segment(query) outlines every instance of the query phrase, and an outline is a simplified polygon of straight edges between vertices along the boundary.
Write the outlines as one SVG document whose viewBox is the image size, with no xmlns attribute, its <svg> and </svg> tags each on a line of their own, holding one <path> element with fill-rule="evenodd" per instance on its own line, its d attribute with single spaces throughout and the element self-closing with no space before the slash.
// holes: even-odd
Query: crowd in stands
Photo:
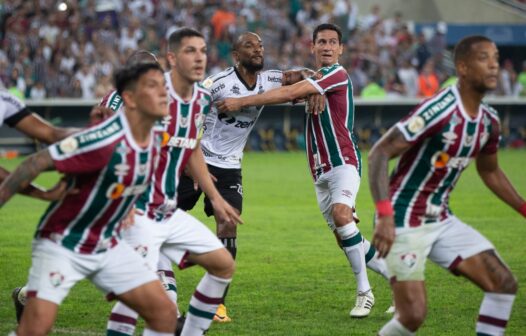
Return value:
<svg viewBox="0 0 526 336">
<path fill-rule="evenodd" d="M 140 48 L 154 52 L 163 63 L 167 36 L 175 29 L 182 26 L 192 26 L 204 33 L 209 43 L 209 74 L 214 74 L 232 64 L 230 52 L 232 42 L 239 33 L 246 31 L 256 31 L 264 40 L 266 68 L 288 69 L 300 66 L 313 67 L 310 46 L 313 27 L 322 22 L 334 22 L 344 30 L 345 51 L 341 61 L 351 74 L 356 97 L 427 97 L 454 80 L 451 50 L 447 49 L 445 37 L 447 25 L 439 21 L 434 32 L 415 33 L 413 24 L 398 13 L 391 17 L 384 17 L 380 5 L 373 5 L 369 8 L 360 8 L 351 0 L 302 1 L 298 0 L 129 0 L 69 0 L 62 3 L 52 0 L 8 0 L 0 4 L 1 23 L 0 34 L 2 46 L 0 50 L 0 85 L 21 97 L 32 99 L 59 97 L 93 99 L 101 96 L 111 88 L 111 75 L 114 69 L 122 65 L 131 51 Z M 501 82 L 495 95 L 526 96 L 526 64 L 514 64 L 509 60 L 503 60 Z"/>
</svg>

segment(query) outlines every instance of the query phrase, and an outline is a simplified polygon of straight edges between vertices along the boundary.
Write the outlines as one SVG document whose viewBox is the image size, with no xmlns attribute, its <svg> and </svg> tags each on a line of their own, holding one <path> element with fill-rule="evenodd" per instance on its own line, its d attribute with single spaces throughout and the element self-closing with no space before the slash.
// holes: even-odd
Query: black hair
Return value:
<svg viewBox="0 0 526 336">
<path fill-rule="evenodd" d="M 177 50 L 180 46 L 181 43 L 184 38 L 193 37 L 199 37 L 204 39 L 204 35 L 198 31 L 192 28 L 187 27 L 183 27 L 178 29 L 171 33 L 168 39 L 168 51 L 173 51 Z"/>
<path fill-rule="evenodd" d="M 331 30 L 336 32 L 338 36 L 339 45 L 340 44 L 342 44 L 342 33 L 341 29 L 337 25 L 329 23 L 324 23 L 319 25 L 314 29 L 313 34 L 313 38 L 312 40 L 314 44 L 316 41 L 317 35 L 320 31 L 327 30 Z"/>
<path fill-rule="evenodd" d="M 114 77 L 114 83 L 117 90 L 118 94 L 122 96 L 123 92 L 128 89 L 133 88 L 141 76 L 147 72 L 151 70 L 157 70 L 163 74 L 163 68 L 157 63 L 148 62 L 150 63 L 138 63 L 126 66 L 115 72 Z"/>
<path fill-rule="evenodd" d="M 454 63 L 457 64 L 461 61 L 466 59 L 472 51 L 472 46 L 480 42 L 488 42 L 493 43 L 493 41 L 486 36 L 478 35 L 469 36 L 464 38 L 456 44 L 454 51 Z"/>
<path fill-rule="evenodd" d="M 137 50 L 132 53 L 128 58 L 125 65 L 128 66 L 139 63 L 153 63 L 157 62 L 157 59 L 155 55 L 147 50 L 141 49 L 142 50 Z"/>
</svg>

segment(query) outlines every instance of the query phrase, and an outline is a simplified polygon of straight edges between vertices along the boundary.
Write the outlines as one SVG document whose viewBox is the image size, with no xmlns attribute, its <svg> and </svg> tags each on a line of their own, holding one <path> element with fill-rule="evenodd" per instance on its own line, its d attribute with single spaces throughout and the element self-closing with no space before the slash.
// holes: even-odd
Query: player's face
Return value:
<svg viewBox="0 0 526 336">
<path fill-rule="evenodd" d="M 482 93 L 496 89 L 498 84 L 499 62 L 499 53 L 495 44 L 491 42 L 480 42 L 472 45 L 472 49 L 467 62 L 463 62 L 459 70 L 461 75 L 478 91 Z"/>
<path fill-rule="evenodd" d="M 254 34 L 248 34 L 243 37 L 238 46 L 238 50 L 234 51 L 233 56 L 238 63 L 249 71 L 254 72 L 261 70 L 264 66 L 264 55 L 263 57 L 264 49 L 263 44 L 261 39 L 258 35 Z"/>
<path fill-rule="evenodd" d="M 137 82 L 133 95 L 133 99 L 139 111 L 149 116 L 157 119 L 166 116 L 168 113 L 168 99 L 165 81 L 163 74 L 157 70 L 150 70 L 141 76 Z"/>
<path fill-rule="evenodd" d="M 169 51 L 168 59 L 172 68 L 179 73 L 179 75 L 190 82 L 198 82 L 203 80 L 204 78 L 207 62 L 207 48 L 205 40 L 200 37 L 187 37 L 182 39 L 181 44 L 178 49 L 173 53 Z"/>
<path fill-rule="evenodd" d="M 315 40 L 311 47 L 311 51 L 315 57 L 317 67 L 323 67 L 332 65 L 338 62 L 338 58 L 343 52 L 343 45 L 339 43 L 338 35 L 336 31 L 330 30 L 323 30 L 318 32 Z"/>
</svg>

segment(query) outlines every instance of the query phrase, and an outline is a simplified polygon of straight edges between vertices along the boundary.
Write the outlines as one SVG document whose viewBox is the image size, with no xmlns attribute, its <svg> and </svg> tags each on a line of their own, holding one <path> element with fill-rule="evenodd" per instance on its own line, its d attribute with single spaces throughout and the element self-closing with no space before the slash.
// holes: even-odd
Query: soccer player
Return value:
<svg viewBox="0 0 526 336">
<path fill-rule="evenodd" d="M 213 105 L 211 111 L 205 119 L 203 137 L 201 141 L 201 146 L 209 171 L 216 179 L 215 185 L 222 196 L 241 214 L 243 197 L 241 164 L 243 153 L 248 137 L 264 107 L 265 106 L 252 106 L 227 114 L 219 112 Z M 236 65 L 204 80 L 203 85 L 210 90 L 213 102 L 229 97 L 237 97 L 258 94 L 288 84 L 301 76 L 300 71 L 289 71 L 284 73 L 278 70 L 272 70 L 262 71 L 264 64 L 264 49 L 262 39 L 256 34 L 249 31 L 240 35 L 234 44 L 232 54 Z M 178 203 L 180 208 L 184 210 L 191 210 L 200 198 L 201 190 L 194 188 L 193 179 L 187 175 L 182 175 L 178 190 Z M 237 226 L 226 223 L 216 216 L 215 217 L 218 237 L 235 260 L 237 253 Z M 215 322 L 230 322 L 225 305 L 221 303 L 214 317 Z M 209 217 L 214 214 L 209 198 L 205 197 L 205 212 Z M 227 289 L 223 301 L 226 297 Z"/>
<path fill-rule="evenodd" d="M 209 327 L 215 312 L 234 273 L 234 262 L 231 256 L 214 234 L 203 224 L 184 211 L 177 208 L 177 186 L 182 172 L 186 165 L 210 200 L 215 214 L 222 221 L 234 225 L 241 222 L 238 213 L 221 196 L 216 189 L 208 172 L 200 146 L 201 127 L 211 105 L 210 93 L 198 83 L 204 76 L 206 65 L 206 44 L 202 34 L 190 28 L 180 28 L 169 36 L 167 57 L 171 71 L 165 74 L 170 100 L 170 113 L 163 121 L 163 136 L 165 142 L 152 184 L 136 204 L 135 224 L 123 232 L 124 239 L 144 255 L 150 265 L 158 266 L 160 270 L 170 270 L 172 261 L 182 268 L 198 263 L 207 270 L 190 301 L 190 306 L 181 335 L 185 336 L 202 335 Z M 133 335 L 137 314 L 120 302 L 113 308 L 108 325 L 107 335 Z M 159 253 L 165 256 L 159 264 Z"/>
<path fill-rule="evenodd" d="M 41 335 L 49 333 L 56 317 L 59 306 L 75 283 L 87 277 L 103 291 L 115 294 L 118 299 L 137 310 L 147 323 L 144 335 L 173 335 L 176 322 L 176 308 L 165 293 L 155 273 L 148 269 L 141 258 L 125 243 L 119 242 L 120 221 L 129 211 L 135 200 L 149 187 L 159 155 L 161 141 L 155 137 L 152 128 L 156 120 L 167 115 L 168 98 L 162 70 L 158 64 L 150 63 L 126 68 L 116 74 L 115 79 L 117 90 L 124 99 L 125 111 L 115 115 L 99 125 L 73 135 L 29 157 L 0 185 L 0 208 L 18 191 L 23 188 L 43 171 L 55 169 L 74 177 L 73 187 L 78 188 L 79 192 L 75 194 L 67 194 L 62 200 L 51 203 L 39 223 L 33 244 L 32 265 L 27 286 L 28 300 L 17 331 L 17 335 Z"/>
<path fill-rule="evenodd" d="M 376 224 L 373 241 L 382 257 L 386 257 L 393 290 L 397 315 L 380 330 L 379 335 L 414 335 L 426 318 L 426 297 L 424 275 L 426 257 L 455 274 L 464 276 L 484 291 L 484 297 L 480 308 L 476 331 L 477 335 L 503 335 L 517 290 L 517 281 L 509 269 L 498 255 L 494 247 L 485 237 L 453 215 L 448 204 L 450 194 L 461 174 L 472 159 L 476 160 L 477 171 L 485 184 L 501 199 L 526 217 L 526 202 L 518 194 L 498 164 L 497 155 L 500 133 L 500 122 L 496 111 L 481 101 L 485 94 L 497 87 L 499 67 L 499 54 L 494 42 L 483 36 L 469 36 L 460 41 L 455 48 L 454 59 L 457 74 L 459 78 L 458 85 L 443 90 L 426 100 L 389 130 L 374 146 L 369 155 L 369 182 L 377 210 Z M 401 155 L 401 159 L 388 179 L 388 160 Z"/>
<path fill-rule="evenodd" d="M 326 108 L 322 114 L 306 114 L 305 131 L 308 161 L 314 181 L 320 209 L 331 230 L 336 234 L 357 279 L 357 295 L 355 307 L 350 312 L 351 317 L 363 317 L 368 315 L 374 303 L 374 298 L 366 272 L 366 256 L 368 260 L 367 265 L 377 272 L 385 274 L 385 264 L 375 256 L 375 251 L 367 241 L 363 239 L 357 227 L 353 213 L 360 182 L 361 158 L 352 132 L 354 113 L 351 82 L 346 70 L 337 62 L 343 51 L 341 31 L 335 24 L 321 24 L 314 29 L 311 50 L 315 57 L 316 65 L 319 69 L 315 75 L 292 85 L 268 91 L 264 93 L 240 98 L 227 98 L 217 103 L 219 111 L 225 113 L 245 109 L 249 106 L 256 106 L 281 103 L 305 97 L 311 94 L 319 93 L 326 96 Z M 368 253 L 363 252 L 366 244 Z"/>
</svg>

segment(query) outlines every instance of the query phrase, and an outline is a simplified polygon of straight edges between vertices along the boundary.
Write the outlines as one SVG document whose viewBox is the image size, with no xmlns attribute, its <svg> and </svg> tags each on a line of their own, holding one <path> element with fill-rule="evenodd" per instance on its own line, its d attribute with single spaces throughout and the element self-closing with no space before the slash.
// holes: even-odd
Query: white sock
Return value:
<svg viewBox="0 0 526 336">
<path fill-rule="evenodd" d="M 169 270 L 163 270 L 159 269 L 157 273 L 162 284 L 167 294 L 171 301 L 175 303 L 177 307 L 177 317 L 181 316 L 177 303 L 178 297 L 176 281 L 173 271 Z"/>
<path fill-rule="evenodd" d="M 366 264 L 368 268 L 381 275 L 387 280 L 389 280 L 389 277 L 386 263 L 384 259 L 379 259 L 376 249 L 372 246 L 368 240 L 364 238 L 363 242 Z"/>
<path fill-rule="evenodd" d="M 511 314 L 512 306 L 515 298 L 515 294 L 510 294 L 490 293 L 486 292 L 480 307 L 478 320 L 476 324 L 476 329 L 477 333 L 492 335 L 504 335 L 507 323 Z"/>
<path fill-rule="evenodd" d="M 411 336 L 416 335 L 416 333 L 409 330 L 405 327 L 395 318 L 393 318 L 386 324 L 381 329 L 378 334 L 380 336 Z"/>
<path fill-rule="evenodd" d="M 355 223 L 356 222 L 351 222 L 341 227 L 337 227 L 336 230 L 340 238 L 342 245 L 344 251 L 355 275 L 357 282 L 357 288 L 358 292 L 366 292 L 371 289 L 367 275 L 364 250 L 362 241 L 362 237 Z"/>
<path fill-rule="evenodd" d="M 209 328 L 218 306 L 222 301 L 224 292 L 231 280 L 217 277 L 206 273 L 201 280 L 196 289 L 190 301 L 189 309 L 187 314 L 185 323 L 182 331 L 181 336 L 201 336 Z"/>
<path fill-rule="evenodd" d="M 174 334 L 174 332 L 169 333 L 163 332 L 154 331 L 146 327 L 144 330 L 142 335 L 145 336 L 173 336 Z"/>
<path fill-rule="evenodd" d="M 133 335 L 135 330 L 138 316 L 136 312 L 121 302 L 117 302 L 112 309 L 110 317 L 107 324 L 107 336 L 116 335 Z"/>
</svg>

